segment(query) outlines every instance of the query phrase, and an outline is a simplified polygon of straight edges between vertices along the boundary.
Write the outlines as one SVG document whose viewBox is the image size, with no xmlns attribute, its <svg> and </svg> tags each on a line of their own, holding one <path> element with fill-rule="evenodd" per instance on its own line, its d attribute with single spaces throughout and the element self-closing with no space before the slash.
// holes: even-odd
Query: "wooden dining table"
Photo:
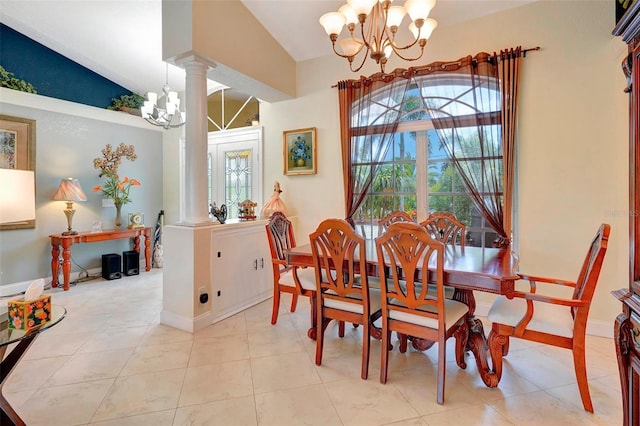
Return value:
<svg viewBox="0 0 640 426">
<path fill-rule="evenodd" d="M 483 381 L 488 387 L 497 387 L 498 379 L 490 367 L 488 361 L 488 346 L 482 323 L 475 315 L 476 304 L 474 295 L 474 291 L 481 291 L 505 296 L 509 298 L 513 297 L 516 281 L 520 278 L 515 272 L 517 265 L 517 260 L 508 249 L 474 247 L 470 246 L 447 245 L 445 249 L 444 284 L 455 288 L 453 299 L 463 302 L 469 307 L 467 322 L 469 326 L 469 337 L 467 345 L 467 349 L 473 353 L 479 371 Z M 295 247 L 287 251 L 287 261 L 291 266 L 306 267 L 314 267 L 311 246 L 308 244 Z M 378 261 L 374 240 L 367 240 L 365 244 L 367 275 L 376 277 L 380 276 L 378 269 Z M 419 350 L 424 350 L 431 346 L 433 342 L 413 338 L 412 345 Z M 429 269 L 427 278 L 428 282 L 435 282 L 435 271 Z"/>
</svg>

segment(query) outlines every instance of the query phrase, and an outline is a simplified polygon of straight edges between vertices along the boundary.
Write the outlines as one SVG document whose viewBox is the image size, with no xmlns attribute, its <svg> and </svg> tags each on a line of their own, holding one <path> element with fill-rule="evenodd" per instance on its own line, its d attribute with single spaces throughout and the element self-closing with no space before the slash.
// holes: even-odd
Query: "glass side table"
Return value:
<svg viewBox="0 0 640 426">
<path fill-rule="evenodd" d="M 35 340 L 38 335 L 48 330 L 60 322 L 66 316 L 66 309 L 58 305 L 52 305 L 51 319 L 39 327 L 28 331 L 11 329 L 8 328 L 8 317 L 6 313 L 0 315 L 0 424 L 15 425 L 21 426 L 25 424 L 2 394 L 2 388 L 8 376 L 29 347 Z M 7 348 L 14 343 L 17 345 L 4 357 Z"/>
</svg>

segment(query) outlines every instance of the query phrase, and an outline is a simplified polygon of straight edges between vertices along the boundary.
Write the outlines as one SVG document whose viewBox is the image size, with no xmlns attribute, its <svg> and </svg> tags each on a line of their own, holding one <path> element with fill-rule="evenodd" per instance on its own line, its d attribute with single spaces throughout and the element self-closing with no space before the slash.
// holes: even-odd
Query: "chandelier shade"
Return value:
<svg viewBox="0 0 640 426">
<path fill-rule="evenodd" d="M 437 26 L 437 21 L 428 17 L 437 0 L 407 0 L 403 6 L 392 5 L 392 0 L 349 0 L 336 12 L 330 12 L 321 16 L 319 21 L 330 38 L 335 55 L 348 59 L 351 71 L 356 72 L 362 68 L 368 57 L 376 61 L 382 72 L 389 58 L 394 54 L 405 61 L 414 61 L 420 59 L 424 53 L 424 48 L 433 31 Z M 406 29 L 414 38 L 407 44 L 399 45 L 396 36 L 407 14 L 411 20 Z M 338 39 L 345 25 L 350 34 L 338 41 Z M 355 61 L 356 55 L 365 50 L 361 60 Z M 356 26 L 360 26 L 360 31 L 356 30 Z"/>
<path fill-rule="evenodd" d="M 154 92 L 147 92 L 144 104 L 140 108 L 142 116 L 146 121 L 154 125 L 162 127 L 166 129 L 179 127 L 185 124 L 185 114 L 180 109 L 180 100 L 177 92 L 172 91 L 168 83 L 168 64 L 166 64 L 166 72 L 167 77 L 160 96 Z"/>
</svg>

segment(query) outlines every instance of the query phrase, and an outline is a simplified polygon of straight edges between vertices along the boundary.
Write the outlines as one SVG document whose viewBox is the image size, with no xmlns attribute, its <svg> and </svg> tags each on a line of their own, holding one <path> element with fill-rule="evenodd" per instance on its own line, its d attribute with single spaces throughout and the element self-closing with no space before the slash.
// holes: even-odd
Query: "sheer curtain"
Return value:
<svg viewBox="0 0 640 426">
<path fill-rule="evenodd" d="M 338 83 L 346 218 L 353 224 L 353 216 L 365 198 L 378 168 L 377 164 L 384 158 L 393 140 L 410 87 L 419 87 L 425 100 L 425 108 L 453 164 L 475 204 L 487 222 L 499 234 L 495 246 L 506 247 L 510 244 L 514 182 L 518 88 L 522 48 L 518 47 L 502 51 L 498 54 L 481 53 L 451 62 L 438 62 L 405 70 L 397 69 L 389 74 L 378 73 L 366 78 L 342 81 Z"/>
<path fill-rule="evenodd" d="M 510 243 L 514 181 L 517 98 L 521 47 L 492 54 L 480 53 L 473 58 L 468 57 L 455 64 L 456 84 L 469 87 L 465 93 L 451 94 L 452 86 L 438 84 L 428 85 L 429 97 L 426 106 L 438 135 L 476 206 L 489 225 L 497 232 L 498 238 L 493 244 L 500 247 L 508 247 Z M 450 102 L 453 96 L 457 96 L 457 102 Z"/>
<path fill-rule="evenodd" d="M 412 70 L 397 70 L 390 74 L 377 73 L 367 78 L 363 78 L 338 82 L 340 114 L 341 138 L 345 202 L 345 219 L 354 225 L 353 216 L 365 198 L 382 161 L 385 157 L 391 145 L 401 117 L 401 109 L 406 99 Z"/>
</svg>

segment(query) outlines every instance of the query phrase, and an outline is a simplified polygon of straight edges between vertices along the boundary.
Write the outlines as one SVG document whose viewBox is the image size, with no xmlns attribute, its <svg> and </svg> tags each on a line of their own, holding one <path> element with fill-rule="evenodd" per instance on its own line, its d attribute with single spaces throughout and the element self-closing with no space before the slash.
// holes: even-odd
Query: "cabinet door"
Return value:
<svg viewBox="0 0 640 426">
<path fill-rule="evenodd" d="M 629 412 L 628 414 L 629 422 L 626 424 L 633 425 L 637 425 L 640 420 L 640 402 L 638 401 L 638 397 L 640 390 L 640 359 L 635 351 L 631 351 L 629 358 L 629 397 L 628 408 Z"/>
<path fill-rule="evenodd" d="M 269 280 L 271 276 L 271 268 L 268 245 L 265 231 L 263 226 L 254 226 L 235 231 L 227 232 L 212 232 L 212 253 L 214 257 L 212 264 L 212 305 L 213 315 L 217 320 L 241 311 L 262 301 L 271 296 L 271 284 Z"/>
</svg>

